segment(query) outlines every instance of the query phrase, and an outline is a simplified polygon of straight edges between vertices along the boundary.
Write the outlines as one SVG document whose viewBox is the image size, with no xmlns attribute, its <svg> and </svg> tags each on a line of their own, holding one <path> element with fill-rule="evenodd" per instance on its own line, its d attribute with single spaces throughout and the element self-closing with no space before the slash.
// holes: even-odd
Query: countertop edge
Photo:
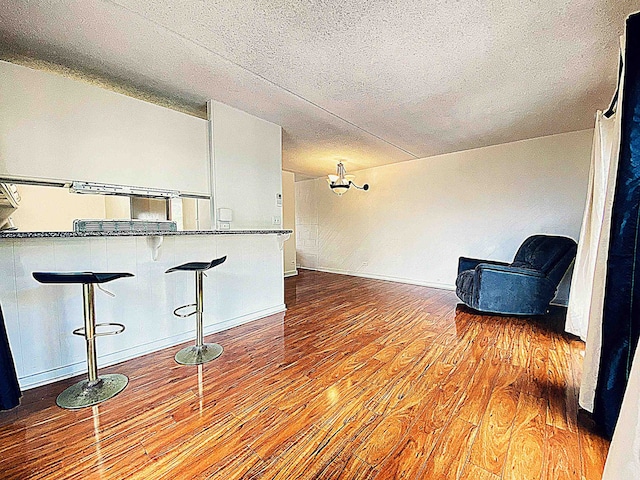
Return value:
<svg viewBox="0 0 640 480">
<path fill-rule="evenodd" d="M 99 237 L 118 237 L 141 236 L 176 236 L 199 235 L 257 235 L 280 234 L 290 234 L 294 231 L 286 229 L 252 229 L 248 230 L 209 230 L 187 231 L 130 231 L 108 232 L 79 232 L 61 231 L 39 232 L 0 232 L 0 239 L 6 238 L 11 239 L 46 238 L 76 238 Z"/>
</svg>

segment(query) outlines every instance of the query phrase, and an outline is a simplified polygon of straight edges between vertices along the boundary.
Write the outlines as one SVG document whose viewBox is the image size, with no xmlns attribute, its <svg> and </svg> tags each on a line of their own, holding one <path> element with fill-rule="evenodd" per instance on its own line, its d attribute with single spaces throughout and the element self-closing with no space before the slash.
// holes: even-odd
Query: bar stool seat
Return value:
<svg viewBox="0 0 640 480">
<path fill-rule="evenodd" d="M 81 284 L 98 283 L 105 283 L 119 278 L 128 277 L 133 277 L 134 275 L 130 273 L 120 272 L 33 272 L 33 276 L 39 283 L 53 283 L 64 284 L 77 283 Z"/>
<path fill-rule="evenodd" d="M 204 272 L 225 262 L 227 257 L 226 256 L 207 262 L 189 262 L 169 269 L 164 273 L 170 273 L 178 271 L 193 271 L 196 275 L 196 303 L 181 306 L 175 309 L 173 313 L 177 316 L 183 318 L 196 315 L 196 341 L 195 345 L 184 348 L 177 352 L 174 358 L 177 363 L 184 365 L 199 365 L 213 360 L 219 357 L 223 351 L 223 347 L 215 343 L 204 343 L 203 338 L 203 278 Z M 194 306 L 194 310 L 188 313 L 181 313 L 181 310 Z"/>
<path fill-rule="evenodd" d="M 189 262 L 169 269 L 164 273 L 170 273 L 176 271 L 204 271 L 208 270 L 225 262 L 227 257 L 225 256 L 220 258 L 212 260 L 211 262 Z"/>
<path fill-rule="evenodd" d="M 69 387 L 59 394 L 56 400 L 58 406 L 68 409 L 76 409 L 94 405 L 113 397 L 122 391 L 128 383 L 128 378 L 121 374 L 107 374 L 98 376 L 97 367 L 96 338 L 100 336 L 121 334 L 125 329 L 125 325 L 118 323 L 95 323 L 95 304 L 94 285 L 108 282 L 125 277 L 134 277 L 132 273 L 118 272 L 32 272 L 34 279 L 43 284 L 83 284 L 84 326 L 73 331 L 73 334 L 83 336 L 86 341 L 88 379 L 79 382 Z M 117 327 L 109 331 L 96 332 L 97 327 Z"/>
</svg>

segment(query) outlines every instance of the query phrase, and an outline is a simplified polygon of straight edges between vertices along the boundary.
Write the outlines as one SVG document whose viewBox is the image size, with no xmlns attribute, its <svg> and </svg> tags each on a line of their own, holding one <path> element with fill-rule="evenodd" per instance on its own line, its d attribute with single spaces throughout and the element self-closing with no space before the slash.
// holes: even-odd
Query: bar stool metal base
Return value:
<svg viewBox="0 0 640 480">
<path fill-rule="evenodd" d="M 202 345 L 193 345 L 184 348 L 177 352 L 174 358 L 177 363 L 184 365 L 198 365 L 206 363 L 219 357 L 223 352 L 223 347 L 218 344 L 212 343 L 206 343 Z"/>
<path fill-rule="evenodd" d="M 106 374 L 98 376 L 98 383 L 90 385 L 88 380 L 83 380 L 65 389 L 56 399 L 56 403 L 59 407 L 67 409 L 78 409 L 98 404 L 115 396 L 123 390 L 128 385 L 128 379 L 125 375 L 119 374 Z"/>
</svg>

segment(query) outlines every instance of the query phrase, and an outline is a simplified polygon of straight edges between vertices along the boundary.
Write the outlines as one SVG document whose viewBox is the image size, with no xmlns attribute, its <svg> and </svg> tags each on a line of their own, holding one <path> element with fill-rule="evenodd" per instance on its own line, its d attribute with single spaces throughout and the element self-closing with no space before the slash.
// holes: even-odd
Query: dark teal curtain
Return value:
<svg viewBox="0 0 640 480">
<path fill-rule="evenodd" d="M 594 419 L 610 438 L 613 433 L 620 410 L 640 332 L 640 15 L 636 14 L 627 19 L 624 88 L 622 98 L 621 138 L 619 160 L 613 207 L 603 316 L 600 366 L 594 401 Z"/>
<path fill-rule="evenodd" d="M 5 410 L 13 408 L 17 406 L 21 395 L 13 360 L 8 340 L 2 309 L 0 307 L 0 410 Z"/>
</svg>

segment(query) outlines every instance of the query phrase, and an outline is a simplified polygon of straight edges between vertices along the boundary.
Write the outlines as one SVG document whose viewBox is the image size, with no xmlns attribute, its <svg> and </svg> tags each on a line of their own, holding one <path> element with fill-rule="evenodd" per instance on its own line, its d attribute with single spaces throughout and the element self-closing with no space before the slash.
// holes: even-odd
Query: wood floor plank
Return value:
<svg viewBox="0 0 640 480">
<path fill-rule="evenodd" d="M 364 462 L 354 455 L 341 455 L 316 477 L 329 480 L 334 479 L 365 480 L 372 480 L 375 478 L 385 478 L 378 475 L 378 471 Z"/>
<path fill-rule="evenodd" d="M 524 320 L 518 319 L 514 319 L 512 325 L 512 343 L 510 351 L 511 351 L 511 361 L 513 365 L 527 368 L 526 367 L 528 366 L 531 352 L 531 328 Z"/>
<path fill-rule="evenodd" d="M 226 480 L 239 480 L 247 477 L 248 472 L 260 465 L 263 461 L 252 450 L 247 447 L 238 452 L 240 453 L 232 459 L 226 464 L 215 464 L 202 473 L 202 477 L 211 480 L 223 479 Z"/>
<path fill-rule="evenodd" d="M 520 393 L 509 447 L 502 476 L 503 480 L 539 480 L 543 472 L 545 457 L 545 438 L 540 433 L 545 430 L 547 405 L 544 399 L 533 397 L 524 393 Z"/>
<path fill-rule="evenodd" d="M 396 445 L 401 442 L 403 438 L 413 423 L 413 412 L 410 410 L 401 410 L 392 414 L 382 417 L 367 439 L 355 452 L 357 456 L 368 464 L 375 467 L 379 465 L 393 450 Z"/>
<path fill-rule="evenodd" d="M 436 427 L 419 419 L 412 427 L 407 434 L 395 447 L 390 454 L 378 468 L 381 479 L 390 478 L 396 479 L 419 478 L 418 474 L 427 458 L 431 455 L 438 439 L 442 433 L 444 427 Z"/>
<path fill-rule="evenodd" d="M 287 311 L 206 337 L 224 346 L 224 354 L 215 361 L 199 367 L 180 366 L 172 359 L 180 345 L 100 370 L 126 374 L 131 382 L 120 395 L 91 409 L 68 411 L 55 406 L 56 395 L 77 378 L 26 391 L 18 409 L 0 413 L 1 479 L 65 478 L 138 479 L 252 479 L 287 478 L 356 479 L 451 478 L 489 480 L 501 478 L 600 478 L 609 444 L 584 422 L 577 409 L 577 388 L 581 374 L 583 343 L 559 333 L 557 314 L 538 319 L 480 314 L 458 304 L 454 292 L 410 285 L 302 270 L 298 276 L 284 280 Z"/>
<path fill-rule="evenodd" d="M 468 462 L 462 474 L 459 478 L 459 480 L 499 480 L 499 477 L 469 462 Z"/>
<path fill-rule="evenodd" d="M 379 392 L 367 405 L 371 410 L 378 414 L 383 414 L 387 411 L 391 411 L 410 394 L 411 390 L 415 389 L 421 378 L 427 369 L 437 361 L 443 352 L 443 347 L 439 345 L 434 345 L 427 348 L 421 340 L 417 340 L 410 345 L 397 356 L 401 359 L 401 363 L 406 363 L 406 368 L 401 368 L 396 365 L 396 373 L 392 375 L 387 370 L 383 373 L 390 376 L 385 385 L 382 386 Z M 414 352 L 409 351 L 412 347 L 418 349 Z M 397 363 L 393 360 L 390 365 Z"/>
<path fill-rule="evenodd" d="M 515 418 L 519 393 L 515 386 L 518 376 L 518 368 L 508 364 L 502 364 L 496 379 L 496 384 L 488 404 L 486 411 L 483 416 L 471 452 L 470 461 L 476 465 L 496 475 L 500 475 L 505 461 L 512 432 L 513 423 Z"/>
<path fill-rule="evenodd" d="M 547 367 L 549 360 L 548 351 L 543 342 L 535 342 L 531 347 L 529 361 L 525 371 L 525 380 L 522 384 L 522 391 L 527 394 L 541 398 L 547 398 L 547 394 L 549 387 L 549 383 Z"/>
<path fill-rule="evenodd" d="M 552 349 L 548 351 L 549 359 L 547 371 L 549 383 L 547 393 L 549 407 L 547 410 L 547 423 L 557 428 L 575 430 L 577 420 L 572 417 L 572 413 L 577 415 L 577 409 L 571 407 L 568 405 L 575 405 L 575 399 L 573 395 L 573 389 L 569 387 L 569 382 L 573 383 L 572 375 L 565 355 Z"/>
<path fill-rule="evenodd" d="M 581 462 L 581 468 L 582 478 L 586 480 L 600 480 L 604 469 L 604 465 L 609 446 L 609 442 L 596 433 L 594 431 L 593 421 L 589 418 L 587 412 L 581 411 L 578 431 Z"/>
<path fill-rule="evenodd" d="M 429 456 L 420 474 L 420 478 L 439 478 L 444 479 L 448 478 L 455 479 L 459 478 L 467 461 L 470 449 L 475 437 L 478 426 L 455 417 L 445 429 L 438 441 L 434 449 Z"/>
<path fill-rule="evenodd" d="M 362 407 L 360 410 L 344 422 L 334 425 L 330 428 L 322 429 L 313 428 L 308 435 L 279 458 L 263 475 L 268 478 L 287 480 L 291 478 L 317 478 L 327 471 L 332 471 L 338 464 L 345 464 L 341 467 L 346 469 L 347 458 L 354 458 L 350 461 L 362 466 L 367 464 L 356 459 L 353 455 L 355 449 L 366 435 L 366 431 L 372 429 L 379 417 Z"/>
<path fill-rule="evenodd" d="M 546 430 L 546 456 L 545 463 L 544 478 L 562 480 L 578 478 L 581 474 L 580 455 L 580 449 L 576 441 L 578 434 L 569 430 L 556 427 L 552 425 L 547 425 Z"/>
<path fill-rule="evenodd" d="M 479 425 L 490 399 L 498 371 L 498 365 L 487 358 L 481 360 L 475 373 L 474 373 L 469 386 L 466 390 L 460 407 L 457 413 L 459 417 L 477 426 Z"/>
</svg>

